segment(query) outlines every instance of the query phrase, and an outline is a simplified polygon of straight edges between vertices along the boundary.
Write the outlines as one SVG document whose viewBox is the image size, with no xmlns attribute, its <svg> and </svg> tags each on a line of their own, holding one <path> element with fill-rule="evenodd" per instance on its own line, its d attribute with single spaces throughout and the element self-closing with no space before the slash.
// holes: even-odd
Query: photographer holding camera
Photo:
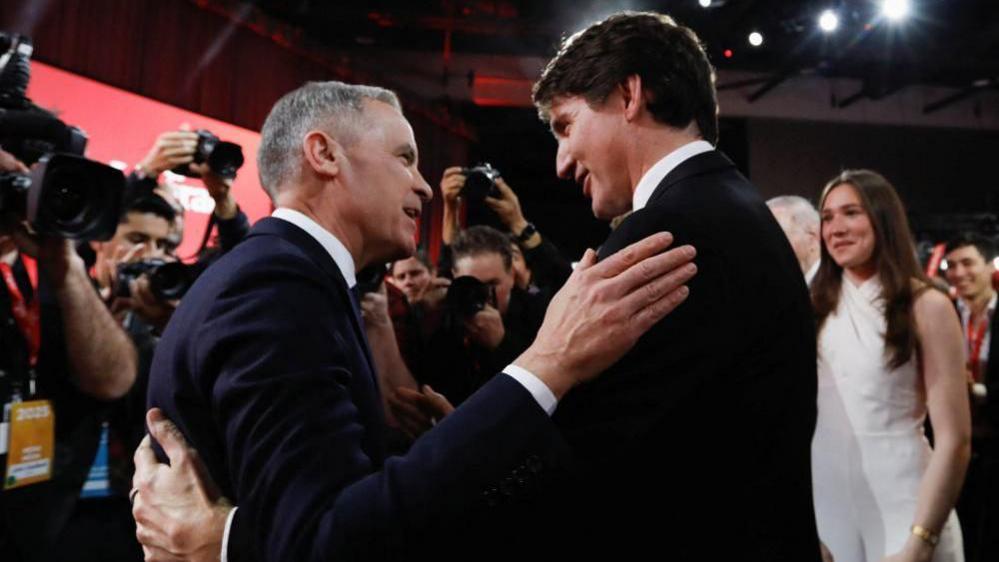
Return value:
<svg viewBox="0 0 999 562">
<path fill-rule="evenodd" d="M 128 450 L 111 448 L 107 423 L 113 403 L 127 394 L 136 382 L 137 355 L 128 337 L 109 312 L 94 287 L 73 241 L 105 240 L 113 236 L 126 180 L 120 171 L 85 157 L 87 134 L 34 104 L 25 96 L 30 76 L 31 40 L 23 35 L 0 33 L 0 210 L 3 217 L 0 268 L 4 281 L 0 293 L 0 399 L 5 411 L 0 428 L 0 462 L 5 468 L 3 489 L 0 493 L 0 551 L 5 561 L 54 560 L 122 560 L 142 558 L 126 496 L 129 475 L 116 469 L 128 465 Z"/>
<path fill-rule="evenodd" d="M 492 211 L 509 233 L 512 241 L 517 245 L 526 263 L 525 267 L 518 267 L 517 286 L 524 290 L 539 290 L 550 295 L 559 289 L 572 272 L 571 264 L 550 241 L 543 237 L 536 227 L 525 218 L 517 195 L 497 171 L 488 164 L 471 168 L 451 167 L 445 170 L 440 185 L 444 201 L 442 241 L 446 245 L 450 245 L 460 230 L 460 209 L 463 201 L 470 206 L 486 205 Z M 442 269 L 449 264 L 441 263 Z"/>
<path fill-rule="evenodd" d="M 480 225 L 458 232 L 451 246 L 454 279 L 449 287 L 443 306 L 443 318 L 440 328 L 434 332 L 429 341 L 419 382 L 429 384 L 457 406 L 490 378 L 498 369 L 507 364 L 527 347 L 536 335 L 548 303 L 542 295 L 528 293 L 515 286 L 511 252 L 507 236 L 495 229 Z"/>
<path fill-rule="evenodd" d="M 3 346 L 0 376 L 0 397 L 7 411 L 2 430 L 11 434 L 0 455 L 7 469 L 5 489 L 0 494 L 0 549 L 6 561 L 51 560 L 55 550 L 80 556 L 80 545 L 93 546 L 86 537 L 95 537 L 95 530 L 125 538 L 122 542 L 106 543 L 92 550 L 93 555 L 107 559 L 137 559 L 142 554 L 135 540 L 127 540 L 135 528 L 127 519 L 129 505 L 125 496 L 128 474 L 111 474 L 107 458 L 102 475 L 94 475 L 94 462 L 106 434 L 105 415 L 111 401 L 124 396 L 134 384 L 137 368 L 136 351 L 94 290 L 83 263 L 70 240 L 52 235 L 34 235 L 22 222 L 23 218 L 6 208 L 4 254 L 1 266 L 5 282 L 0 291 L 0 310 L 6 319 L 1 324 Z M 27 470 L 15 473 L 12 469 L 19 453 L 15 447 L 15 409 L 27 407 L 45 414 L 41 448 L 43 459 L 48 451 L 47 471 Z M 28 173 L 27 167 L 12 155 L 0 149 L 0 172 Z M 111 481 L 117 479 L 121 486 L 117 502 L 111 501 Z M 84 499 L 88 488 L 109 494 L 103 499 Z M 37 257 L 37 270 L 30 259 L 24 255 Z M 126 449 L 120 457 L 127 460 Z"/>
<path fill-rule="evenodd" d="M 132 185 L 143 184 L 147 189 L 156 185 L 157 179 L 163 172 L 170 170 L 187 176 L 200 178 L 209 194 L 216 203 L 208 230 L 212 224 L 217 225 L 221 253 L 225 253 L 243 239 L 249 230 L 248 218 L 239 207 L 231 189 L 237 171 L 244 161 L 238 145 L 223 142 L 207 131 L 167 131 L 159 135 L 147 154 L 135 167 L 130 179 Z"/>
</svg>

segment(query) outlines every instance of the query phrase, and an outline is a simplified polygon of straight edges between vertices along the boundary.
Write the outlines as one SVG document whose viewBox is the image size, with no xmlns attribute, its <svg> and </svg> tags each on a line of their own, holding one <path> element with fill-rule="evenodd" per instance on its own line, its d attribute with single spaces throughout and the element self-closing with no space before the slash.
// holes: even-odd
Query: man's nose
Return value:
<svg viewBox="0 0 999 562">
<path fill-rule="evenodd" d="M 556 159 L 556 173 L 559 178 L 568 179 L 574 179 L 574 172 L 575 164 L 574 159 L 570 156 L 569 151 L 566 147 L 566 143 L 559 141 Z"/>
<path fill-rule="evenodd" d="M 430 186 L 420 172 L 417 169 L 416 176 L 416 183 L 414 186 L 414 192 L 415 190 L 423 202 L 429 202 L 433 197 L 433 192 Z"/>
</svg>

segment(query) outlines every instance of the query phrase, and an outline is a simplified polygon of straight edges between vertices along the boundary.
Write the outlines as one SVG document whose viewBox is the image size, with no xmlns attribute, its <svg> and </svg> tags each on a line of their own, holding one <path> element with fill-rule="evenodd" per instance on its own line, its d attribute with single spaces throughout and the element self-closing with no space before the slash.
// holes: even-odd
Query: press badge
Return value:
<svg viewBox="0 0 999 562">
<path fill-rule="evenodd" d="M 49 400 L 36 400 L 34 401 L 12 403 L 10 410 L 7 464 L 4 482 L 4 489 L 11 489 L 46 481 L 51 478 L 54 448 L 54 411 Z"/>
</svg>

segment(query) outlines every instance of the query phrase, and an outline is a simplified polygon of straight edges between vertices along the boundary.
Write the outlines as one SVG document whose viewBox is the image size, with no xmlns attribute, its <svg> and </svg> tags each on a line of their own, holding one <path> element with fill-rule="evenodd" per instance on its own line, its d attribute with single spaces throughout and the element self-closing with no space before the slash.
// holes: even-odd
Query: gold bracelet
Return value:
<svg viewBox="0 0 999 562">
<path fill-rule="evenodd" d="M 939 535 L 919 525 L 912 525 L 911 529 L 911 533 L 932 546 L 936 546 L 939 541 Z"/>
</svg>

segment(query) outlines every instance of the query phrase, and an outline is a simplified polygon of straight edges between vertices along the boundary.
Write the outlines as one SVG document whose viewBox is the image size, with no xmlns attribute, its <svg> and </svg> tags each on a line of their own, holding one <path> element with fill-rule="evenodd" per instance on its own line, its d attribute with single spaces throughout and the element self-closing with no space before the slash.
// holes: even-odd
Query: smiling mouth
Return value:
<svg viewBox="0 0 999 562">
<path fill-rule="evenodd" d="M 589 172 L 584 172 L 578 179 L 577 177 L 577 182 L 582 186 L 584 195 L 588 197 L 590 196 L 589 185 L 589 180 L 590 176 Z"/>
<path fill-rule="evenodd" d="M 404 208 L 403 210 L 406 215 L 410 218 L 415 220 L 419 217 L 419 213 L 416 209 L 410 208 Z"/>
</svg>

